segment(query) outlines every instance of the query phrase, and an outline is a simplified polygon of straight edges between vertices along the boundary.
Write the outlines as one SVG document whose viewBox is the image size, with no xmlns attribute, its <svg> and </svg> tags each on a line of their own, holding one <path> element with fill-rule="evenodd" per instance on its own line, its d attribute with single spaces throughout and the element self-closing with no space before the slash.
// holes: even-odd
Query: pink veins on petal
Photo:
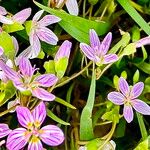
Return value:
<svg viewBox="0 0 150 150">
<path fill-rule="evenodd" d="M 101 43 L 97 34 L 94 29 L 90 29 L 89 36 L 90 34 L 90 45 L 89 45 L 85 43 L 80 43 L 80 47 L 85 56 L 87 57 L 94 62 L 99 66 L 103 64 L 107 64 L 112 63 L 118 60 L 118 56 L 115 54 L 107 54 L 111 43 L 112 37 L 112 33 L 110 32 L 106 35 L 102 42 Z"/>
<path fill-rule="evenodd" d="M 29 143 L 28 146 L 28 150 L 32 150 L 34 149 L 38 150 L 42 150 L 43 148 L 42 142 L 50 146 L 56 146 L 61 144 L 64 140 L 64 135 L 61 129 L 54 125 L 49 125 L 45 126 L 40 129 L 41 124 L 42 124 L 46 117 L 46 108 L 44 103 L 42 102 L 31 112 L 28 108 L 24 107 L 18 106 L 16 110 L 17 113 L 17 117 L 20 124 L 23 128 L 21 127 L 13 130 L 9 135 L 7 139 L 7 143 L 6 145 L 8 149 L 12 150 L 19 150 L 23 148 Z"/>
<path fill-rule="evenodd" d="M 108 99 L 112 102 L 117 105 L 124 105 L 123 113 L 124 117 L 129 124 L 133 119 L 133 108 L 138 112 L 144 115 L 150 115 L 150 106 L 146 104 L 146 103 L 141 100 L 138 99 L 138 98 L 141 94 L 144 88 L 144 86 L 143 82 L 140 82 L 136 83 L 131 89 L 127 82 L 122 76 L 119 80 L 119 92 L 113 91 L 115 92 L 110 92 L 108 95 Z"/>
<path fill-rule="evenodd" d="M 44 11 L 42 10 L 41 10 L 37 12 L 34 16 L 32 20 L 32 25 L 31 30 L 29 34 L 29 39 L 31 47 L 31 49 L 30 58 L 34 58 L 37 57 L 40 52 L 41 47 L 40 40 L 52 45 L 56 45 L 58 41 L 58 39 L 56 35 L 48 28 L 46 27 L 49 25 L 59 22 L 61 19 L 53 15 L 48 15 L 44 16 L 41 20 L 39 20 L 41 17 Z"/>
<path fill-rule="evenodd" d="M 15 87 L 22 92 L 26 91 L 30 91 L 32 94 L 34 96 L 45 101 L 51 101 L 55 99 L 55 96 L 47 91 L 43 88 L 41 87 L 49 87 L 55 84 L 58 80 L 58 78 L 53 74 L 46 74 L 40 75 L 36 77 L 33 77 L 33 75 L 36 69 L 32 67 L 31 63 L 30 62 L 27 58 L 23 57 L 19 59 L 19 72 L 17 72 L 12 69 L 6 65 L 1 61 L 0 62 L 0 66 L 2 70 L 8 78 L 10 80 L 12 80 Z"/>
</svg>

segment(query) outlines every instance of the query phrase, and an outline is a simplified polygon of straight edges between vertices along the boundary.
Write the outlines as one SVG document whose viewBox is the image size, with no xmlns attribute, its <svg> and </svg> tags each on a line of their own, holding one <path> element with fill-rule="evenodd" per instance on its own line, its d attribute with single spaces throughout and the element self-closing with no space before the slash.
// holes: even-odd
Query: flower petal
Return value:
<svg viewBox="0 0 150 150">
<path fill-rule="evenodd" d="M 41 10 L 37 12 L 34 16 L 32 20 L 33 21 L 38 21 L 42 15 L 44 11 L 45 10 Z"/>
<path fill-rule="evenodd" d="M 13 24 L 13 21 L 10 19 L 4 16 L 0 15 L 0 22 L 6 24 Z"/>
<path fill-rule="evenodd" d="M 135 84 L 132 88 L 130 93 L 130 97 L 133 99 L 138 97 L 142 92 L 144 88 L 144 83 L 143 82 L 139 82 Z"/>
<path fill-rule="evenodd" d="M 79 14 L 79 10 L 77 0 L 66 0 L 66 6 L 70 14 L 77 16 Z"/>
<path fill-rule="evenodd" d="M 134 99 L 136 100 L 132 100 L 132 105 L 135 110 L 140 113 L 144 115 L 150 115 L 150 106 L 148 105 L 144 102 L 138 99 Z"/>
<path fill-rule="evenodd" d="M 6 15 L 7 13 L 6 9 L 4 7 L 0 6 L 0 15 Z"/>
<path fill-rule="evenodd" d="M 16 109 L 17 115 L 18 120 L 20 124 L 24 127 L 29 129 L 33 127 L 32 126 L 34 122 L 33 117 L 29 109 L 25 107 L 18 106 Z"/>
<path fill-rule="evenodd" d="M 33 96 L 34 96 L 44 101 L 53 101 L 55 98 L 55 96 L 42 88 L 36 88 L 32 89 L 32 92 Z"/>
<path fill-rule="evenodd" d="M 32 111 L 32 115 L 34 120 L 34 124 L 37 128 L 40 127 L 41 123 L 42 124 L 46 117 L 46 108 L 44 103 L 43 102 L 39 102 L 41 103 Z"/>
<path fill-rule="evenodd" d="M 15 14 L 12 18 L 15 22 L 20 22 L 18 23 L 23 24 L 31 14 L 31 8 L 27 8 L 25 9 L 24 9 L 21 11 Z"/>
<path fill-rule="evenodd" d="M 4 50 L 0 45 L 0 56 L 3 54 Z"/>
<path fill-rule="evenodd" d="M 136 48 L 142 47 L 142 46 L 146 45 L 150 45 L 150 36 L 146 36 L 148 37 L 145 37 L 135 42 L 136 46 Z"/>
<path fill-rule="evenodd" d="M 20 80 L 20 76 L 19 78 L 18 73 L 13 70 L 9 67 L 2 61 L 0 61 L 0 67 L 3 72 L 4 70 L 5 75 L 11 80 L 15 81 L 16 80 Z"/>
<path fill-rule="evenodd" d="M 131 105 L 124 105 L 123 113 L 124 117 L 129 124 L 133 119 L 133 114 L 134 116 L 133 111 L 133 110 Z"/>
<path fill-rule="evenodd" d="M 107 52 L 110 46 L 112 38 L 112 34 L 110 31 L 105 37 L 101 44 L 101 47 L 100 48 L 103 55 L 105 55 Z"/>
<path fill-rule="evenodd" d="M 2 138 L 8 135 L 12 130 L 10 130 L 7 124 L 1 123 L 0 124 L 0 138 Z"/>
<path fill-rule="evenodd" d="M 59 49 L 56 54 L 54 60 L 56 61 L 60 59 L 65 57 L 69 58 L 70 54 L 70 50 L 71 50 L 72 43 L 67 40 L 65 40 L 59 48 Z"/>
<path fill-rule="evenodd" d="M 58 37 L 49 29 L 46 27 L 41 27 L 37 29 L 36 32 L 36 33 L 40 40 L 52 45 L 56 45 L 58 41 Z"/>
<path fill-rule="evenodd" d="M 42 143 L 41 142 L 37 137 L 32 137 L 31 141 L 30 141 L 28 146 L 28 150 L 44 150 L 43 147 Z"/>
<path fill-rule="evenodd" d="M 119 92 L 110 92 L 107 97 L 110 101 L 117 105 L 121 105 L 125 103 L 124 102 L 125 97 Z"/>
<path fill-rule="evenodd" d="M 22 57 L 19 62 L 19 68 L 23 76 L 28 77 L 32 77 L 35 70 L 32 66 L 28 58 Z"/>
<path fill-rule="evenodd" d="M 126 80 L 122 77 L 120 77 L 119 82 L 119 87 L 120 91 L 125 95 L 123 96 L 128 96 L 130 91 L 130 88 Z"/>
<path fill-rule="evenodd" d="M 15 50 L 15 54 L 17 54 L 19 49 L 19 45 L 17 40 L 13 35 L 12 38 Z"/>
<path fill-rule="evenodd" d="M 9 134 L 9 135 L 7 139 L 7 141 L 6 145 L 7 149 L 12 150 L 19 150 L 23 148 L 27 143 L 31 135 L 27 133 L 29 132 L 25 129 L 23 128 L 18 128 L 14 130 Z"/>
<path fill-rule="evenodd" d="M 58 78 L 53 74 L 45 74 L 41 75 L 35 78 L 36 79 L 32 82 L 36 81 L 34 82 L 38 82 L 36 83 L 40 86 L 46 87 L 49 87 L 55 84 L 58 80 Z"/>
<path fill-rule="evenodd" d="M 30 55 L 31 58 L 35 58 L 39 55 L 41 48 L 41 46 L 40 41 L 38 37 L 34 31 L 31 31 L 30 36 L 31 52 Z"/>
<path fill-rule="evenodd" d="M 95 62 L 100 62 L 100 58 L 98 58 L 94 52 L 94 49 L 92 48 L 88 45 L 84 43 L 80 43 L 80 47 L 85 56 L 87 57 L 91 60 Z"/>
<path fill-rule="evenodd" d="M 54 15 L 47 15 L 43 17 L 38 23 L 39 25 L 45 27 L 43 26 L 47 26 L 58 22 L 62 19 Z"/>
<path fill-rule="evenodd" d="M 115 54 L 108 54 L 104 56 L 104 59 L 103 64 L 107 64 L 115 62 L 118 60 L 118 56 Z"/>
<path fill-rule="evenodd" d="M 54 125 L 46 125 L 48 126 L 43 126 L 45 127 L 41 128 L 40 132 L 41 131 L 40 137 L 42 141 L 46 144 L 50 146 L 57 146 L 61 144 L 64 140 L 64 135 L 61 129 Z"/>
<path fill-rule="evenodd" d="M 94 29 L 90 29 L 90 33 L 89 31 L 90 37 L 90 44 L 93 49 L 97 49 L 97 53 L 100 54 L 101 53 L 100 48 L 100 41 L 98 36 Z"/>
</svg>

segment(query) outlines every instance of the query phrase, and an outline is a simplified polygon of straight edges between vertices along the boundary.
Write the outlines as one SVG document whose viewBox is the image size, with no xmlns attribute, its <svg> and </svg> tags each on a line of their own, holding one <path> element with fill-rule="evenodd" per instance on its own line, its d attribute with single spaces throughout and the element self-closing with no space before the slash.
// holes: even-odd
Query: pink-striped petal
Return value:
<svg viewBox="0 0 150 150">
<path fill-rule="evenodd" d="M 56 61 L 60 59 L 65 57 L 68 58 L 69 58 L 70 54 L 70 50 L 71 50 L 72 43 L 67 40 L 65 40 L 59 48 L 59 49 L 56 54 L 54 60 Z"/>
<path fill-rule="evenodd" d="M 31 31 L 30 36 L 31 52 L 30 55 L 31 58 L 36 58 L 39 54 L 41 49 L 41 45 L 38 37 L 34 31 Z"/>
<path fill-rule="evenodd" d="M 6 9 L 4 7 L 0 6 L 0 15 L 6 15 L 7 13 Z"/>
<path fill-rule="evenodd" d="M 110 92 L 107 97 L 108 97 L 108 99 L 112 102 L 117 105 L 121 105 L 124 104 L 125 96 L 124 98 L 124 94 L 123 96 L 120 92 Z"/>
<path fill-rule="evenodd" d="M 42 15 L 44 11 L 45 10 L 41 10 L 37 12 L 34 16 L 32 20 L 36 22 L 37 21 L 39 20 Z"/>
<path fill-rule="evenodd" d="M 23 24 L 31 14 L 31 8 L 27 8 L 25 9 L 24 9 L 21 11 L 15 14 L 12 18 L 15 22 L 20 22 L 18 23 Z"/>
<path fill-rule="evenodd" d="M 84 43 L 80 43 L 80 47 L 85 56 L 87 57 L 91 60 L 95 62 L 100 62 L 100 58 L 97 56 L 96 55 L 94 52 L 94 49 L 92 48 L 88 45 Z"/>
<path fill-rule="evenodd" d="M 136 98 L 141 95 L 142 92 L 144 88 L 144 83 L 143 82 L 139 82 L 135 84 L 132 88 L 130 94 L 130 96 L 132 99 Z"/>
<path fill-rule="evenodd" d="M 34 96 L 44 101 L 53 101 L 55 98 L 55 96 L 42 88 L 36 88 L 32 89 L 32 92 L 33 96 Z"/>
<path fill-rule="evenodd" d="M 129 124 L 133 119 L 134 113 L 133 115 L 133 110 L 131 105 L 124 105 L 123 112 L 124 117 Z"/>
<path fill-rule="evenodd" d="M 42 143 L 41 142 L 37 137 L 32 137 L 31 141 L 30 141 L 28 146 L 28 150 L 44 150 L 43 147 Z"/>
<path fill-rule="evenodd" d="M 19 150 L 25 147 L 25 146 L 29 140 L 29 139 L 31 135 L 26 129 L 22 128 L 18 128 L 14 130 L 9 134 L 9 135 L 7 139 L 7 141 L 6 146 L 8 150 Z"/>
<path fill-rule="evenodd" d="M 12 130 L 10 130 L 7 124 L 1 123 L 0 124 L 0 138 L 2 138 L 8 135 L 8 133 L 9 135 Z"/>
<path fill-rule="evenodd" d="M 90 33 L 89 31 L 90 37 L 90 44 L 93 49 L 97 51 L 94 52 L 97 53 L 99 56 L 101 54 L 100 43 L 99 37 L 98 36 L 94 29 L 90 29 Z"/>
<path fill-rule="evenodd" d="M 145 45 L 150 45 L 150 36 L 146 36 L 148 37 L 145 37 L 136 42 L 135 41 L 136 47 L 137 48 L 141 47 Z"/>
<path fill-rule="evenodd" d="M 28 129 L 31 129 L 34 122 L 33 117 L 29 109 L 25 107 L 18 106 L 16 109 L 17 115 L 18 120 L 20 124 L 24 127 Z"/>
<path fill-rule="evenodd" d="M 118 56 L 115 54 L 108 54 L 104 56 L 104 59 L 103 64 L 107 64 L 115 62 L 118 60 Z"/>
<path fill-rule="evenodd" d="M 107 52 L 110 46 L 112 38 L 112 34 L 110 31 L 105 37 L 101 44 L 101 47 L 100 48 L 103 55 L 105 55 Z"/>
<path fill-rule="evenodd" d="M 43 102 L 39 102 L 41 103 L 32 111 L 32 115 L 34 120 L 34 124 L 37 128 L 40 127 L 44 120 L 45 120 L 46 116 L 46 108 L 44 103 Z"/>
<path fill-rule="evenodd" d="M 17 72 L 16 72 L 5 64 L 4 62 L 0 60 L 0 67 L 1 69 L 9 79 L 15 81 L 16 80 L 20 80 L 20 78 Z"/>
<path fill-rule="evenodd" d="M 21 72 L 24 77 L 32 77 L 35 70 L 32 66 L 28 58 L 22 57 L 19 62 L 19 68 Z"/>
<path fill-rule="evenodd" d="M 10 19 L 4 16 L 0 15 L 0 22 L 6 24 L 13 24 L 14 22 Z"/>
<path fill-rule="evenodd" d="M 40 137 L 42 141 L 43 142 L 48 145 L 51 146 L 57 146 L 61 144 L 64 140 L 64 135 L 61 129 L 54 125 L 46 125 L 48 126 L 43 126 L 45 127 L 41 128 L 40 132 L 41 131 Z"/>
<path fill-rule="evenodd" d="M 38 20 L 38 25 L 42 27 L 43 25 L 43 27 L 46 26 L 59 22 L 61 19 L 58 17 L 54 15 L 48 15 L 44 16 L 39 22 Z"/>
<path fill-rule="evenodd" d="M 35 81 L 39 86 L 48 87 L 49 87 L 55 84 L 58 80 L 58 78 L 53 74 L 45 74 L 41 75 L 37 77 L 36 77 L 34 81 L 33 80 L 33 84 L 34 82 Z"/>
<path fill-rule="evenodd" d="M 138 99 L 134 99 L 136 100 L 132 100 L 132 105 L 135 110 L 140 113 L 144 115 L 150 115 L 150 106 L 148 105 L 144 102 Z"/>
<path fill-rule="evenodd" d="M 119 82 L 119 87 L 120 91 L 125 95 L 123 96 L 129 96 L 130 92 L 130 88 L 126 80 L 122 77 L 120 77 Z"/>
<path fill-rule="evenodd" d="M 3 55 L 4 50 L 0 45 L 0 56 Z"/>
<path fill-rule="evenodd" d="M 77 16 L 79 14 L 79 10 L 77 0 L 66 0 L 66 6 L 70 14 Z"/>
<path fill-rule="evenodd" d="M 15 50 L 15 54 L 17 54 L 19 49 L 19 45 L 17 40 L 13 35 L 12 38 Z"/>
<path fill-rule="evenodd" d="M 49 29 L 46 27 L 41 27 L 37 29 L 36 32 L 36 33 L 40 40 L 52 45 L 56 45 L 58 41 L 58 37 Z"/>
</svg>

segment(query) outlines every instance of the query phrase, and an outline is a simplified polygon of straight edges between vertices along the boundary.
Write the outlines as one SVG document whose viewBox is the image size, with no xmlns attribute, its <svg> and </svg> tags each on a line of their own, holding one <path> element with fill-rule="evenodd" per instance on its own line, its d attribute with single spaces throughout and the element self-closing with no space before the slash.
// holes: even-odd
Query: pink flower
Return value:
<svg viewBox="0 0 150 150">
<path fill-rule="evenodd" d="M 43 150 L 43 147 L 42 142 L 50 146 L 56 146 L 61 144 L 64 140 L 64 135 L 61 129 L 54 125 L 47 125 L 41 128 L 40 127 L 41 125 L 44 121 L 46 117 L 46 110 L 45 106 L 43 102 L 42 102 L 31 112 L 28 108 L 24 107 L 18 106 L 16 110 L 17 114 L 17 117 L 19 122 L 22 127 L 15 129 L 9 134 L 6 145 L 9 150 L 19 150 L 23 148 L 29 143 L 27 149 L 30 150 Z"/>
<path fill-rule="evenodd" d="M 67 8 L 70 14 L 77 16 L 79 12 L 79 10 L 77 0 L 56 0 L 57 5 L 55 6 L 58 7 L 58 8 L 62 6 L 65 1 L 65 3 Z"/>
<path fill-rule="evenodd" d="M 7 16 L 7 12 L 5 8 L 1 6 L 0 7 L 0 22 L 6 24 L 13 24 L 13 21 L 9 18 L 5 17 L 6 14 Z"/>
<path fill-rule="evenodd" d="M 31 14 L 31 8 L 27 8 L 25 9 L 24 9 L 20 11 L 11 17 L 11 19 L 13 22 L 17 22 L 21 24 L 23 24 Z"/>
<path fill-rule="evenodd" d="M 136 83 L 131 89 L 127 82 L 122 76 L 119 80 L 119 88 L 120 92 L 110 92 L 108 95 L 108 99 L 112 102 L 117 105 L 124 105 L 123 113 L 124 117 L 129 124 L 133 119 L 133 108 L 138 112 L 144 115 L 150 115 L 150 106 L 149 106 L 144 102 L 138 99 L 143 90 L 144 86 L 143 82 L 140 82 Z"/>
<path fill-rule="evenodd" d="M 6 65 L 1 61 L 0 62 L 0 67 L 7 77 L 11 80 L 12 80 L 15 87 L 22 92 L 28 91 L 32 93 L 32 95 L 42 100 L 47 101 L 51 101 L 55 99 L 55 96 L 47 91 L 43 88 L 40 87 L 49 87 L 56 83 L 58 79 L 54 74 L 46 74 L 40 75 L 36 77 L 33 80 L 33 75 L 36 69 L 32 67 L 30 61 L 26 58 L 22 57 L 19 62 L 19 72 L 17 72 L 12 69 Z"/>
<path fill-rule="evenodd" d="M 44 16 L 41 20 L 39 20 L 42 15 L 44 11 L 42 10 L 38 12 L 37 12 L 34 16 L 32 20 L 32 25 L 31 30 L 29 34 L 30 41 L 31 47 L 31 55 L 30 53 L 31 57 L 29 58 L 33 58 L 37 57 L 40 52 L 41 47 L 40 40 L 52 45 L 56 45 L 58 40 L 57 36 L 49 29 L 45 26 L 51 25 L 51 24 L 59 22 L 61 19 L 53 15 L 48 15 Z"/>
<path fill-rule="evenodd" d="M 4 7 L 0 6 L 0 22 L 4 23 L 5 24 L 13 24 L 15 22 L 19 22 L 17 23 L 23 24 L 26 20 L 31 14 L 31 8 L 28 8 L 24 9 L 21 11 L 17 13 L 10 18 L 5 17 L 4 15 L 8 14 L 7 13 L 7 12 Z"/>
<path fill-rule="evenodd" d="M 82 51 L 85 55 L 86 56 L 91 60 L 97 64 L 99 66 L 103 64 L 107 64 L 112 63 L 118 60 L 118 56 L 115 54 L 107 54 L 108 50 L 109 49 L 112 38 L 112 34 L 113 33 L 109 32 L 101 43 L 100 42 L 99 38 L 97 34 L 94 29 L 90 29 L 90 45 L 88 45 L 85 43 L 80 43 L 80 47 Z"/>
<path fill-rule="evenodd" d="M 1 123 L 0 126 L 0 138 L 4 138 L 5 136 L 9 135 L 12 130 L 10 129 L 9 128 L 7 124 Z M 1 140 L 3 141 L 0 141 L 0 148 L 4 143 L 5 145 L 5 140 Z"/>
</svg>

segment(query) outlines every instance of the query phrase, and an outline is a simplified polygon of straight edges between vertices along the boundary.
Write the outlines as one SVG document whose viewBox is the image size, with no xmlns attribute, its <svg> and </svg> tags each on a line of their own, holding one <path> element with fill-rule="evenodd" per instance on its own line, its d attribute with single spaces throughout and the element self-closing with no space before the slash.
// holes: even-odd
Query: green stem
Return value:
<svg viewBox="0 0 150 150">
<path fill-rule="evenodd" d="M 142 137 L 142 138 L 144 141 L 147 137 L 148 136 L 146 128 L 144 123 L 143 116 L 137 112 L 136 113 L 138 120 L 139 125 Z"/>
<path fill-rule="evenodd" d="M 92 63 L 92 61 L 91 61 L 86 65 L 88 66 L 86 66 L 79 72 L 73 75 L 68 79 L 67 79 L 54 87 L 56 88 L 62 86 L 65 84 L 69 82 L 83 73 Z"/>
<path fill-rule="evenodd" d="M 111 131 L 108 133 L 107 138 L 103 144 L 98 148 L 98 150 L 102 150 L 102 149 L 105 145 L 105 143 L 106 145 L 108 141 L 109 142 L 112 137 L 114 133 L 116 128 L 116 124 L 118 123 L 114 122 L 112 126 Z"/>
</svg>

